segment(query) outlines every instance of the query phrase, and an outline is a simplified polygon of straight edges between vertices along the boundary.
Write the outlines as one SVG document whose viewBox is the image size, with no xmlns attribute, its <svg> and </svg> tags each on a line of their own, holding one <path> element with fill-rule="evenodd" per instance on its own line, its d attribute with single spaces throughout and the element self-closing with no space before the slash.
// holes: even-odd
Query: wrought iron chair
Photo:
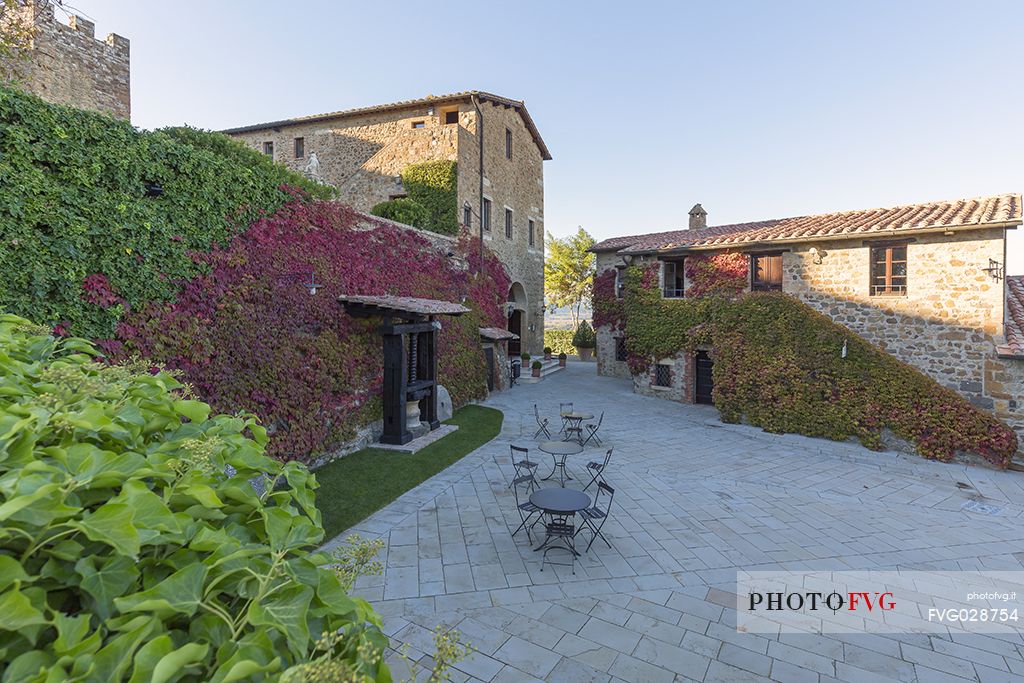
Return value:
<svg viewBox="0 0 1024 683">
<path fill-rule="evenodd" d="M 603 410 L 596 424 L 588 424 L 586 427 L 589 433 L 581 445 L 586 446 L 592 439 L 598 447 L 601 445 L 601 441 L 597 434 L 603 422 L 604 412 Z"/>
<path fill-rule="evenodd" d="M 517 510 L 521 519 L 521 523 L 512 534 L 513 537 L 521 530 L 525 529 L 529 540 L 532 542 L 530 531 L 533 525 L 539 521 L 542 513 L 541 509 L 529 501 L 529 494 L 533 492 L 537 486 L 536 480 L 532 474 L 527 474 L 515 478 L 512 483 L 512 488 L 514 492 Z M 520 500 L 520 487 L 526 486 L 526 490 L 525 494 L 527 498 L 524 502 Z M 531 518 L 536 514 L 538 519 L 534 519 L 531 524 Z"/>
<path fill-rule="evenodd" d="M 545 563 L 572 567 L 572 575 L 575 575 L 575 559 L 578 554 L 574 545 L 574 538 L 581 528 L 576 528 L 568 516 L 554 516 L 545 526 L 546 536 L 544 551 L 542 555 L 541 571 L 543 572 Z M 548 553 L 554 550 L 564 550 L 570 553 L 570 563 L 552 562 L 548 559 Z M 554 540 L 561 541 L 565 545 L 546 545 Z"/>
<path fill-rule="evenodd" d="M 603 475 L 607 467 L 614 448 L 609 448 L 603 462 L 590 461 L 586 467 L 588 471 L 592 473 L 592 480 L 582 489 L 585 491 L 596 482 L 599 485 L 606 482 Z"/>
<path fill-rule="evenodd" d="M 559 433 L 564 433 L 565 430 L 569 423 L 569 420 L 564 416 L 568 413 L 573 413 L 573 405 L 572 401 L 567 403 L 560 403 L 560 417 L 562 421 L 562 425 Z"/>
<path fill-rule="evenodd" d="M 550 441 L 552 437 L 548 429 L 549 422 L 548 418 L 540 418 L 539 411 L 537 404 L 534 404 L 535 417 L 538 427 L 539 427 L 535 433 L 534 438 L 536 438 L 543 433 Z"/>
<path fill-rule="evenodd" d="M 576 532 L 577 534 L 585 528 L 590 531 L 593 535 L 584 552 L 588 552 L 595 539 L 600 537 L 610 549 L 610 544 L 601 531 L 610 514 L 611 508 L 616 490 L 601 481 L 598 485 L 598 490 L 592 507 L 581 510 L 581 515 L 583 523 Z M 602 493 L 608 493 L 606 506 L 602 509 L 599 503 Z"/>
<path fill-rule="evenodd" d="M 515 473 L 515 479 L 521 476 L 525 473 L 533 476 L 539 464 L 528 459 L 529 449 L 510 445 L 510 454 Z M 517 454 L 520 454 L 521 459 L 517 461 Z M 510 488 L 514 484 L 509 484 Z"/>
</svg>

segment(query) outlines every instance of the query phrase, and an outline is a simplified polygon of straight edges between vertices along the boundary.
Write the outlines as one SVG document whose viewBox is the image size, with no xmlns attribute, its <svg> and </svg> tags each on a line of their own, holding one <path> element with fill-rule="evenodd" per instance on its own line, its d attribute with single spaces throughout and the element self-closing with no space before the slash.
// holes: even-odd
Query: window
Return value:
<svg viewBox="0 0 1024 683">
<path fill-rule="evenodd" d="M 491 227 L 491 200 L 484 197 L 482 211 L 482 224 L 485 231 L 490 231 Z"/>
<path fill-rule="evenodd" d="M 506 158 L 512 160 L 512 134 L 511 130 L 506 128 L 505 135 L 505 150 Z"/>
<path fill-rule="evenodd" d="M 513 210 L 506 208 L 505 211 L 505 234 L 506 238 L 511 239 L 513 235 Z"/>
<path fill-rule="evenodd" d="M 907 292 L 907 244 L 899 245 L 879 245 L 871 248 L 871 284 L 870 295 L 875 296 L 905 296 Z"/>
<path fill-rule="evenodd" d="M 463 206 L 463 225 L 467 227 L 467 228 L 471 226 L 471 217 L 472 213 L 470 205 L 468 203 Z"/>
<path fill-rule="evenodd" d="M 454 110 L 445 112 L 445 124 L 459 124 L 459 114 L 458 110 Z"/>
<path fill-rule="evenodd" d="M 626 340 L 622 337 L 615 337 L 615 357 L 616 361 L 623 362 L 627 360 Z"/>
<path fill-rule="evenodd" d="M 667 261 L 663 263 L 663 294 L 664 298 L 682 298 L 684 295 L 684 270 L 682 262 L 677 262 Z"/>
<path fill-rule="evenodd" d="M 528 221 L 528 242 L 529 246 L 535 246 L 535 223 L 532 219 Z"/>
<path fill-rule="evenodd" d="M 268 156 L 273 157 L 274 151 L 274 145 L 272 141 L 267 141 L 263 143 L 263 153 Z"/>
<path fill-rule="evenodd" d="M 296 137 L 294 140 L 294 155 L 297 160 L 304 157 L 304 137 Z"/>
<path fill-rule="evenodd" d="M 671 387 L 672 371 L 671 365 L 667 364 L 655 364 L 654 381 L 654 385 L 660 387 Z"/>
<path fill-rule="evenodd" d="M 751 289 L 757 291 L 782 291 L 782 254 L 753 254 L 751 258 Z"/>
<path fill-rule="evenodd" d="M 425 127 L 425 122 L 421 120 L 422 121 L 413 121 L 411 125 L 412 129 L 421 129 Z"/>
<path fill-rule="evenodd" d="M 624 291 L 623 269 L 617 267 L 615 277 L 615 296 L 620 299 L 623 297 Z"/>
</svg>

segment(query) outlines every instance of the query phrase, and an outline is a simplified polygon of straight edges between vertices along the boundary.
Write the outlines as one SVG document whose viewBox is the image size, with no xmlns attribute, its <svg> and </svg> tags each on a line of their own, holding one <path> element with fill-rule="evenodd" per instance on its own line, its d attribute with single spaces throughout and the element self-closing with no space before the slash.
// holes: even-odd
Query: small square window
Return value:
<svg viewBox="0 0 1024 683">
<path fill-rule="evenodd" d="M 615 340 L 615 357 L 616 361 L 623 362 L 627 360 L 626 340 L 622 337 L 617 337 Z"/>
<path fill-rule="evenodd" d="M 414 129 L 421 129 L 425 127 L 425 122 L 423 121 L 415 121 L 410 125 Z"/>
<path fill-rule="evenodd" d="M 482 211 L 482 222 L 484 230 L 490 231 L 491 227 L 491 200 L 484 197 Z"/>
<path fill-rule="evenodd" d="M 294 140 L 294 153 L 296 160 L 304 157 L 304 137 L 296 137 Z"/>
<path fill-rule="evenodd" d="M 535 222 L 532 220 L 528 220 L 528 242 L 529 246 L 535 246 Z"/>
<path fill-rule="evenodd" d="M 511 239 L 513 235 L 513 210 L 505 208 L 505 234 L 506 238 Z"/>
<path fill-rule="evenodd" d="M 511 130 L 506 128 L 505 135 L 505 150 L 506 158 L 512 160 L 512 134 Z"/>
<path fill-rule="evenodd" d="M 671 365 L 665 364 L 655 364 L 654 382 L 655 386 L 664 387 L 670 387 L 672 378 L 672 369 Z"/>
<path fill-rule="evenodd" d="M 445 124 L 459 124 L 459 114 L 458 110 L 451 111 L 445 112 Z"/>
<path fill-rule="evenodd" d="M 273 157 L 274 151 L 274 145 L 272 141 L 267 141 L 263 143 L 263 153 L 268 156 Z"/>
</svg>

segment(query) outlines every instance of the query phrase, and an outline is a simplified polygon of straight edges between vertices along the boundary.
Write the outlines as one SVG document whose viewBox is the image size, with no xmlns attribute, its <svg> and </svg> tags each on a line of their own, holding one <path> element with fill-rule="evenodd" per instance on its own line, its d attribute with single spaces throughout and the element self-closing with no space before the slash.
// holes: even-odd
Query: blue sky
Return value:
<svg viewBox="0 0 1024 683">
<path fill-rule="evenodd" d="M 126 0 L 67 0 L 96 21 L 98 35 L 117 32 L 132 40 L 133 123 L 148 128 L 180 123 L 218 128 L 476 88 L 525 101 L 555 159 L 545 164 L 546 229 L 561 236 L 581 225 L 598 238 L 679 227 L 693 203 L 702 203 L 714 224 L 1024 190 L 1024 102 L 1018 2 L 726 2 L 658 3 L 543 2 L 489 3 L 383 2 L 130 2 Z M 1010 272 L 1024 273 L 1024 236 L 1011 235 Z"/>
</svg>

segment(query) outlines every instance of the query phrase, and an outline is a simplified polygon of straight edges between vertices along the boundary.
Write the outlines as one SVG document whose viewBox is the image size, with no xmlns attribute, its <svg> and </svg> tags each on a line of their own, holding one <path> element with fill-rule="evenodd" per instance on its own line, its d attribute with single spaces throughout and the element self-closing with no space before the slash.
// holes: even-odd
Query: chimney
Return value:
<svg viewBox="0 0 1024 683">
<path fill-rule="evenodd" d="M 698 202 L 689 212 L 689 223 L 688 228 L 692 230 L 697 229 L 702 229 L 707 227 L 707 213 Z"/>
</svg>

